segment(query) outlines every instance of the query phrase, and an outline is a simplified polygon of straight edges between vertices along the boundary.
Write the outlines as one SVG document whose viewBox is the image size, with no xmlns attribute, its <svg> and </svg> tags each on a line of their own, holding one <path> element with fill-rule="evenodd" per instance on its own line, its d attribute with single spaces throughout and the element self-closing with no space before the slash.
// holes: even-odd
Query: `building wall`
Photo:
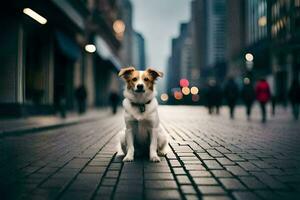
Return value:
<svg viewBox="0 0 300 200">
<path fill-rule="evenodd" d="M 1 20 L 0 22 L 1 30 L 0 37 L 4 39 L 1 41 L 0 56 L 1 73 L 0 74 L 0 103 L 23 103 L 24 99 L 24 93 L 23 89 L 24 83 L 23 84 L 24 79 L 23 75 L 24 71 L 23 50 L 23 29 L 22 25 L 18 19 L 14 18 L 15 19 Z"/>
</svg>

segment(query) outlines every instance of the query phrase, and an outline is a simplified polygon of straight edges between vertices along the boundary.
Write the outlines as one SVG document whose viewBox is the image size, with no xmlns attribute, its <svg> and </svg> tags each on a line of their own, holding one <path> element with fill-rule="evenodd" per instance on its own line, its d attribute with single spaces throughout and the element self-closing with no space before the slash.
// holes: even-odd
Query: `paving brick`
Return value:
<svg viewBox="0 0 300 200">
<path fill-rule="evenodd" d="M 173 180 L 146 180 L 145 183 L 145 188 L 150 189 L 176 189 L 177 187 L 177 185 L 175 181 Z"/>
<path fill-rule="evenodd" d="M 198 188 L 202 194 L 206 195 L 210 194 L 208 195 L 217 194 L 224 194 L 226 193 L 224 189 L 220 186 L 204 186 L 200 185 L 202 186 L 198 186 Z"/>
<path fill-rule="evenodd" d="M 216 179 L 212 178 L 208 178 L 203 177 L 199 178 L 193 178 L 194 182 L 199 185 L 218 185 L 218 181 L 217 183 Z"/>
<path fill-rule="evenodd" d="M 245 171 L 245 170 L 238 166 L 226 166 L 225 168 L 233 174 L 237 176 L 245 176 L 249 175 L 249 173 Z"/>
<path fill-rule="evenodd" d="M 146 199 L 181 199 L 180 193 L 176 190 L 157 190 L 147 189 L 145 192 Z"/>
<path fill-rule="evenodd" d="M 184 194 L 197 194 L 196 191 L 192 185 L 181 185 L 180 188 Z"/>
<path fill-rule="evenodd" d="M 178 184 L 191 184 L 191 182 L 189 178 L 187 177 L 189 176 L 183 175 L 179 175 L 175 177 L 178 179 L 176 180 L 180 183 Z"/>
<path fill-rule="evenodd" d="M 259 200 L 260 198 L 258 196 L 251 192 L 244 192 L 240 191 L 242 192 L 233 192 L 233 196 L 238 200 Z"/>
<path fill-rule="evenodd" d="M 231 190 L 237 190 L 246 189 L 241 183 L 239 180 L 232 178 L 221 178 L 219 179 L 222 184 L 226 189 Z"/>
<path fill-rule="evenodd" d="M 150 179 L 157 180 L 173 180 L 174 178 L 172 174 L 170 173 L 145 173 L 145 179 L 148 180 L 152 180 Z"/>
<path fill-rule="evenodd" d="M 211 173 L 215 176 L 220 178 L 225 177 L 232 177 L 232 174 L 229 172 L 225 170 L 211 170 Z"/>
<path fill-rule="evenodd" d="M 215 160 L 204 160 L 205 165 L 209 168 L 207 169 L 223 169 L 223 167 Z"/>
</svg>

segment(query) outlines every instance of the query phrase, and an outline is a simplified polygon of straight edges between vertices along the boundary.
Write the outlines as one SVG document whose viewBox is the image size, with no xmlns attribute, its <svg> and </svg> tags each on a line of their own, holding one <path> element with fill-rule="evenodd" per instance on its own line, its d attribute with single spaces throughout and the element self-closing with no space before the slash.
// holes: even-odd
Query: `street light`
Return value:
<svg viewBox="0 0 300 200">
<path fill-rule="evenodd" d="M 246 53 L 245 56 L 246 61 L 251 62 L 253 62 L 254 58 L 253 54 L 249 53 Z"/>
<path fill-rule="evenodd" d="M 27 15 L 38 22 L 43 25 L 47 23 L 47 19 L 42 16 L 36 12 L 29 8 L 24 8 L 23 11 L 23 13 Z"/>
<path fill-rule="evenodd" d="M 93 44 L 86 44 L 85 46 L 85 50 L 90 53 L 94 53 L 96 50 L 96 46 Z"/>
</svg>

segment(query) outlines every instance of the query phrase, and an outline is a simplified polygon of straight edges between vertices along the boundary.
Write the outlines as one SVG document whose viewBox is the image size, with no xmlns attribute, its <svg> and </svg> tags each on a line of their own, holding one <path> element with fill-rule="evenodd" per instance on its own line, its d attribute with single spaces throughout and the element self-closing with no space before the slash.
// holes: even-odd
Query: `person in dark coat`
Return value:
<svg viewBox="0 0 300 200">
<path fill-rule="evenodd" d="M 110 93 L 110 98 L 109 96 L 110 102 L 112 109 L 113 114 L 116 114 L 117 112 L 117 107 L 119 103 L 120 99 L 120 98 L 117 92 L 113 91 Z"/>
<path fill-rule="evenodd" d="M 233 78 L 229 78 L 226 84 L 225 83 L 224 92 L 224 98 L 225 98 L 227 103 L 229 107 L 230 113 L 230 118 L 233 119 L 234 117 L 234 111 L 239 95 L 239 90 L 238 86 L 235 82 Z"/>
<path fill-rule="evenodd" d="M 86 89 L 84 85 L 81 85 L 76 89 L 75 94 L 78 105 L 78 113 L 81 114 L 85 113 L 86 111 L 86 105 L 87 93 Z"/>
<path fill-rule="evenodd" d="M 262 121 L 263 123 L 266 122 L 266 105 L 267 103 L 270 99 L 271 95 L 270 91 L 270 87 L 267 81 L 263 78 L 261 78 L 257 83 L 255 90 L 256 98 L 260 104 L 262 116 Z"/>
<path fill-rule="evenodd" d="M 246 107 L 246 111 L 247 119 L 250 120 L 251 114 L 251 110 L 253 103 L 255 99 L 255 91 L 253 85 L 250 80 L 249 78 L 245 78 L 241 94 L 242 99 Z"/>
<path fill-rule="evenodd" d="M 214 112 L 214 108 L 217 115 L 218 113 L 219 115 L 219 109 L 221 105 L 222 101 L 222 92 L 221 88 L 217 83 L 216 81 L 212 79 L 213 80 L 209 80 L 207 93 L 206 97 L 207 105 L 209 112 L 209 114 L 212 114 Z"/>
<path fill-rule="evenodd" d="M 299 112 L 300 96 L 300 90 L 299 81 L 296 79 L 295 78 L 292 82 L 291 86 L 289 90 L 289 94 L 288 94 L 290 102 L 291 102 L 292 110 L 293 115 L 295 120 L 298 120 L 299 116 Z"/>
</svg>

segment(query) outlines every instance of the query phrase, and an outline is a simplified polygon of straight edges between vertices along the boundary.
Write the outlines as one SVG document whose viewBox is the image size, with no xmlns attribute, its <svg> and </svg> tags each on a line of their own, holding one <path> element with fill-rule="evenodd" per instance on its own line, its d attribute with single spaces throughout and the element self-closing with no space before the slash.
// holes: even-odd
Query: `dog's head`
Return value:
<svg viewBox="0 0 300 200">
<path fill-rule="evenodd" d="M 127 85 L 127 89 L 130 90 L 135 93 L 144 93 L 146 92 L 153 91 L 154 87 L 155 81 L 159 77 L 163 77 L 163 73 L 158 71 L 151 68 L 148 68 L 144 71 L 139 71 L 137 70 L 133 67 L 129 67 L 125 68 L 122 68 L 119 73 L 118 75 L 124 79 Z"/>
</svg>

